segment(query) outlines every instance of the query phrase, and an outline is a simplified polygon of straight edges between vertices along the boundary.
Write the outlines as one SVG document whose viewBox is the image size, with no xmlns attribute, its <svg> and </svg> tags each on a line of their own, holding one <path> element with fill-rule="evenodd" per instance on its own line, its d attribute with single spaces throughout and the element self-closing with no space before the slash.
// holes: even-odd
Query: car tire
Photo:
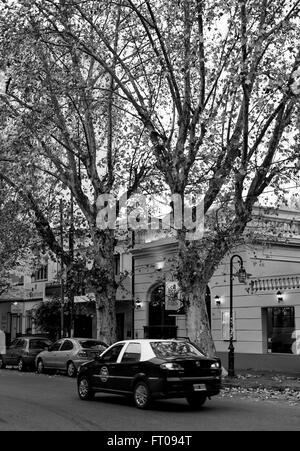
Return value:
<svg viewBox="0 0 300 451">
<path fill-rule="evenodd" d="M 26 367 L 23 359 L 21 357 L 18 361 L 18 371 L 20 372 L 24 372 L 26 369 Z"/>
<path fill-rule="evenodd" d="M 37 363 L 37 373 L 39 374 L 43 374 L 45 371 L 44 364 L 42 360 L 43 359 L 39 359 Z"/>
<path fill-rule="evenodd" d="M 79 379 L 78 384 L 78 394 L 80 399 L 84 401 L 88 401 L 93 399 L 95 395 L 95 392 L 92 390 L 90 381 L 87 376 L 83 376 Z"/>
<path fill-rule="evenodd" d="M 73 362 L 69 362 L 67 365 L 67 375 L 71 378 L 75 378 L 77 374 L 77 370 Z"/>
<path fill-rule="evenodd" d="M 6 364 L 5 364 L 2 356 L 0 354 L 0 370 L 3 369 L 5 369 L 6 368 Z"/>
<path fill-rule="evenodd" d="M 141 381 L 135 385 L 133 393 L 134 398 L 134 402 L 137 408 L 142 409 L 146 409 L 150 406 L 151 402 L 151 394 L 148 386 L 145 382 Z"/>
<path fill-rule="evenodd" d="M 205 403 L 207 399 L 207 396 L 205 395 L 201 395 L 194 393 L 187 396 L 186 395 L 186 399 L 189 404 L 191 408 L 196 409 L 200 409 Z"/>
</svg>

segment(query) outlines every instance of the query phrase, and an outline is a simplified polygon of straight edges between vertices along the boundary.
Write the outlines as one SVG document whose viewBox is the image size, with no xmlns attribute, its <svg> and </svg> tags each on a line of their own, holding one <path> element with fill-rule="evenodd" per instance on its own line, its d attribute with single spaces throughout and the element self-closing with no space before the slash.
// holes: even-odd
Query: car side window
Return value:
<svg viewBox="0 0 300 451">
<path fill-rule="evenodd" d="M 123 348 L 124 344 L 120 344 L 116 345 L 108 351 L 102 356 L 102 360 L 107 363 L 113 363 L 117 362 L 118 358 L 120 353 Z"/>
<path fill-rule="evenodd" d="M 60 341 L 55 343 L 49 348 L 49 350 L 50 352 L 57 351 L 59 350 L 61 346 L 61 342 Z"/>
<path fill-rule="evenodd" d="M 60 350 L 61 351 L 69 351 L 73 350 L 74 346 L 72 342 L 70 340 L 66 340 L 63 344 Z"/>
<path fill-rule="evenodd" d="M 15 347 L 15 348 L 19 349 L 23 349 L 21 348 L 25 347 L 25 341 L 20 339 L 19 339 L 16 344 Z"/>
<path fill-rule="evenodd" d="M 20 340 L 14 340 L 9 347 L 11 349 L 17 348 L 16 347 L 16 346 L 19 341 Z"/>
<path fill-rule="evenodd" d="M 122 358 L 122 363 L 130 363 L 139 362 L 141 358 L 141 344 L 139 343 L 130 343 L 127 347 L 127 348 Z"/>
</svg>

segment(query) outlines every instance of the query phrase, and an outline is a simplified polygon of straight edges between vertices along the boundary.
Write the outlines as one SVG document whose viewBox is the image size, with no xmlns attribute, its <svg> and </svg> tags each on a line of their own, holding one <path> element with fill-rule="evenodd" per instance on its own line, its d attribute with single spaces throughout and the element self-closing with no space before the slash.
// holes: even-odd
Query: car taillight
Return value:
<svg viewBox="0 0 300 451">
<path fill-rule="evenodd" d="M 87 358 L 88 356 L 87 352 L 83 351 L 81 351 L 78 353 L 78 357 L 83 358 Z"/>
<path fill-rule="evenodd" d="M 166 363 L 161 365 L 160 364 L 160 368 L 165 370 L 178 371 L 184 371 L 184 368 L 180 365 L 176 363 Z"/>
</svg>

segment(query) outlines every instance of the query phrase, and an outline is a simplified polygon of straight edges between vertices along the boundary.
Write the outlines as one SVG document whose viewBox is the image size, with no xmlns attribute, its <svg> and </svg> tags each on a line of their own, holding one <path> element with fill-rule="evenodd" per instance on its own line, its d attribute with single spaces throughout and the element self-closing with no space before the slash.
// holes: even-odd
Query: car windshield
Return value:
<svg viewBox="0 0 300 451">
<path fill-rule="evenodd" d="M 168 342 L 151 342 L 151 346 L 156 356 L 156 357 L 166 359 L 166 358 L 187 357 L 198 357 L 204 355 L 189 342 L 167 341 Z"/>
<path fill-rule="evenodd" d="M 91 340 L 85 340 L 79 342 L 81 347 L 84 349 L 105 350 L 107 347 L 108 346 L 104 343 L 99 341 Z"/>
</svg>

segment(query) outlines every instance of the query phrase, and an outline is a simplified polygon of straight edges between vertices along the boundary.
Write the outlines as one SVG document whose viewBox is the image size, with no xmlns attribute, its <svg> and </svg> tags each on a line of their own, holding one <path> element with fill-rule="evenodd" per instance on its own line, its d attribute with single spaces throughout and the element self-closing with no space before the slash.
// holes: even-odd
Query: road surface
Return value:
<svg viewBox="0 0 300 451">
<path fill-rule="evenodd" d="M 149 411 L 141 411 L 135 408 L 131 400 L 123 397 L 103 394 L 97 395 L 95 401 L 85 402 L 79 400 L 76 389 L 76 380 L 61 376 L 38 375 L 31 373 L 19 373 L 9 369 L 0 371 L 0 431 L 217 431 L 271 431 L 300 430 L 300 405 L 299 400 L 295 403 L 277 399 L 269 400 L 262 400 L 254 396 L 235 395 L 231 397 L 228 393 L 214 398 L 210 401 L 199 411 L 191 411 L 185 400 L 179 400 L 157 401 Z"/>
</svg>

